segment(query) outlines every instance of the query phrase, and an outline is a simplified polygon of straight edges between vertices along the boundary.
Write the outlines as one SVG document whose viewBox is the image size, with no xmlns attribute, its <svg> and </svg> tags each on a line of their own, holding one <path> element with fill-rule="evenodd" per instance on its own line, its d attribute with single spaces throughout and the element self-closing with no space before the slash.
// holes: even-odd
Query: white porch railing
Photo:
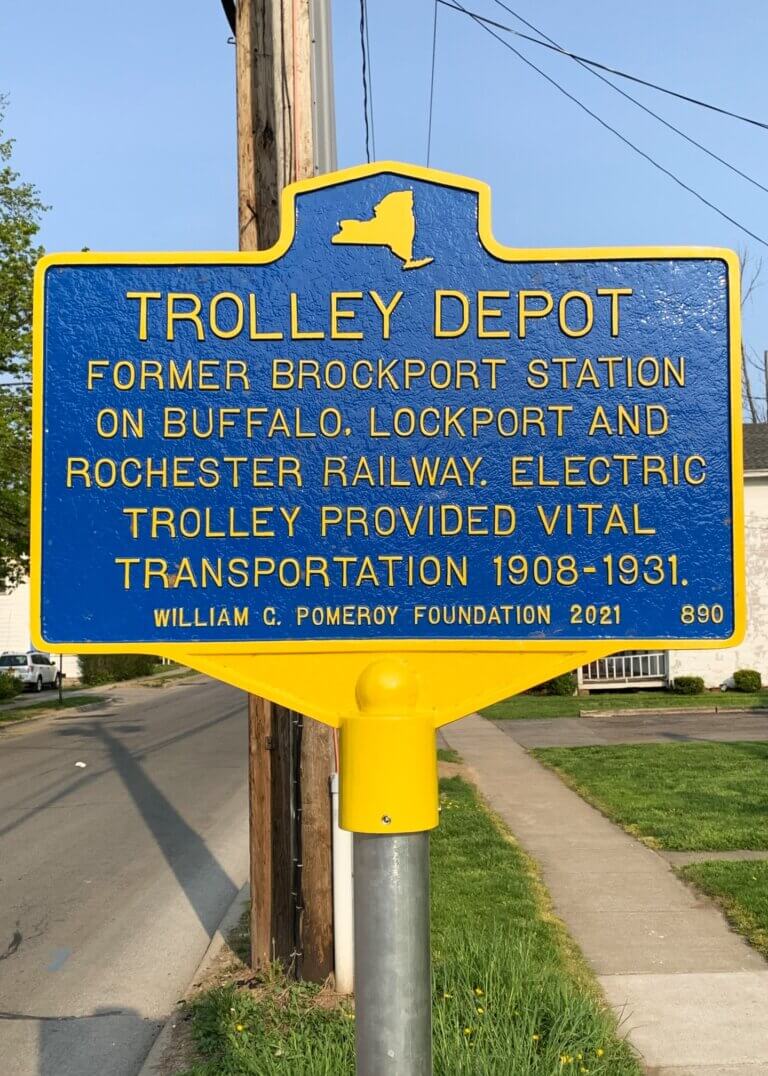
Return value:
<svg viewBox="0 0 768 1076">
<path fill-rule="evenodd" d="M 634 686 L 667 686 L 669 678 L 669 666 L 667 651 L 639 651 L 622 653 L 594 661 L 581 668 L 579 677 L 581 686 L 593 690 L 604 688 Z"/>
</svg>

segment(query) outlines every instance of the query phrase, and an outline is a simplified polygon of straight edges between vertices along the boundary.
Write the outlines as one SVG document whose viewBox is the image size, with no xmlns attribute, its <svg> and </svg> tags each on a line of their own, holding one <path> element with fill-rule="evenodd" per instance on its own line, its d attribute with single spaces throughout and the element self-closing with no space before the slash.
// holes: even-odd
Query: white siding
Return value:
<svg viewBox="0 0 768 1076">
<path fill-rule="evenodd" d="M 671 651 L 670 656 L 670 676 L 695 675 L 704 677 L 706 687 L 717 687 L 738 669 L 748 668 L 758 670 L 762 675 L 764 684 L 768 684 L 768 479 L 761 477 L 747 477 L 745 484 L 745 498 L 747 631 L 743 644 L 736 648 L 696 651 Z"/>
<path fill-rule="evenodd" d="M 0 594 L 0 651 L 14 651 L 27 652 L 31 647 L 29 623 L 30 591 L 29 584 L 25 581 L 13 590 Z M 68 679 L 79 678 L 79 667 L 77 657 L 73 655 L 63 655 L 63 670 Z M 51 653 L 50 656 L 58 663 L 58 654 Z"/>
</svg>

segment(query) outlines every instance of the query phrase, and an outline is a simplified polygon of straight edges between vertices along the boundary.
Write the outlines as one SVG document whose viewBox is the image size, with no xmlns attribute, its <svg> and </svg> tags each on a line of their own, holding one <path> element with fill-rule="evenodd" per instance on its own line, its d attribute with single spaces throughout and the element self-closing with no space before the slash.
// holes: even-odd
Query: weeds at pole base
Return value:
<svg viewBox="0 0 768 1076">
<path fill-rule="evenodd" d="M 533 864 L 478 801 L 473 789 L 458 777 L 441 781 L 442 821 L 432 837 L 433 1034 L 436 1076 L 571 1076 L 640 1076 L 641 1069 L 628 1045 L 622 1041 L 614 1013 L 606 1006 L 587 967 L 552 911 Z M 242 987 L 248 975 L 242 964 L 233 981 L 201 993 L 188 1004 L 187 1015 L 197 1060 L 181 1072 L 190 1076 L 348 1076 L 354 1072 L 354 1005 L 322 988 L 288 981 L 279 969 Z"/>
</svg>

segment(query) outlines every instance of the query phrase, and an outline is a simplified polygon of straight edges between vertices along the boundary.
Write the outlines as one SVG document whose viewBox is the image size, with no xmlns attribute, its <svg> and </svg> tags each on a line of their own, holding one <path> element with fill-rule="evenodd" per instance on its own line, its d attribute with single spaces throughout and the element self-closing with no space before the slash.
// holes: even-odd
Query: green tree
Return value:
<svg viewBox="0 0 768 1076">
<path fill-rule="evenodd" d="M 27 570 L 29 543 L 29 484 L 31 413 L 32 282 L 34 265 L 43 252 L 36 240 L 41 216 L 45 209 L 36 186 L 22 180 L 11 164 L 13 140 L 4 136 L 3 125 L 7 99 L 0 95 L 0 578 L 11 584 L 17 583 Z"/>
</svg>

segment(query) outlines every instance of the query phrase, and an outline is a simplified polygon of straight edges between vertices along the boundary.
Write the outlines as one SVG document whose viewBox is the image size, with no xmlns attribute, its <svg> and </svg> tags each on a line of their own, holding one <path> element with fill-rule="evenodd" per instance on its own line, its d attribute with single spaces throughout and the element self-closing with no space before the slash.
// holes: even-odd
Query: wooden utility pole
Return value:
<svg viewBox="0 0 768 1076">
<path fill-rule="evenodd" d="M 251 905 L 250 910 L 251 963 L 255 970 L 264 970 L 275 959 L 289 967 L 294 949 L 293 903 L 291 897 L 294 871 L 291 850 L 291 727 L 289 713 L 260 697 L 249 696 L 248 731 Z"/>
<path fill-rule="evenodd" d="M 300 757 L 302 881 L 301 952 L 301 978 L 322 983 L 333 970 L 333 909 L 330 777 L 334 769 L 332 730 L 311 718 L 304 718 Z"/>
<path fill-rule="evenodd" d="M 253 967 L 258 969 L 279 958 L 287 967 L 298 952 L 296 965 L 303 977 L 321 982 L 332 972 L 333 962 L 330 776 L 334 768 L 332 730 L 306 717 L 301 722 L 299 766 L 293 766 L 291 711 L 253 696 L 249 706 L 249 756 L 251 860 L 251 950 Z M 236 46 L 239 246 L 243 251 L 273 246 L 280 233 L 280 197 L 284 185 L 315 174 L 310 10 L 314 0 L 239 0 L 233 13 L 231 3 L 223 5 L 234 18 Z M 291 799 L 292 777 L 297 776 L 298 802 Z M 295 814 L 299 839 L 290 841 Z M 294 864 L 291 849 L 299 849 L 299 862 Z M 291 925 L 299 919 L 298 939 Z"/>
</svg>

